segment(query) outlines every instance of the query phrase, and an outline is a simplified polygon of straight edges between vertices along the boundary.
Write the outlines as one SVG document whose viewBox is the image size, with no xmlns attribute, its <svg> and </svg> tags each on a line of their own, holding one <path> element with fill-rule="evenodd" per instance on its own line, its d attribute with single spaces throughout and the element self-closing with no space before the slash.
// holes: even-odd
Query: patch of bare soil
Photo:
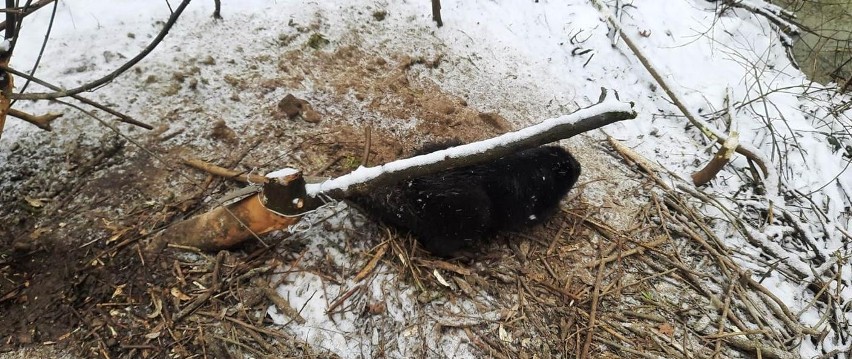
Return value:
<svg viewBox="0 0 852 359">
<path fill-rule="evenodd" d="M 173 171 L 160 166 L 151 154 L 129 150 L 120 142 L 113 146 L 81 149 L 78 157 L 63 159 L 83 164 L 70 167 L 66 183 L 56 177 L 30 180 L 18 190 L 18 197 L 3 198 L 15 207 L 4 206 L 3 220 L 14 225 L 4 227 L 0 270 L 0 352 L 37 344 L 50 345 L 56 350 L 82 357 L 188 357 L 201 353 L 213 357 L 263 353 L 287 356 L 309 355 L 312 351 L 283 334 L 263 327 L 263 317 L 246 319 L 244 313 L 263 313 L 268 305 L 261 279 L 277 261 L 275 252 L 263 247 L 245 246 L 244 252 L 209 254 L 182 251 L 165 253 L 158 258 L 143 257 L 138 245 L 147 235 L 180 218 L 195 213 L 207 191 L 223 184 L 218 180 L 202 176 L 196 185 L 186 184 L 193 177 L 172 181 Z M 35 200 L 29 198 L 50 183 L 64 183 L 54 196 L 44 195 Z M 174 148 L 152 155 L 173 160 L 186 149 Z M 35 350 L 31 355 L 53 357 L 50 351 Z M 250 339 L 260 352 L 240 345 Z"/>
</svg>

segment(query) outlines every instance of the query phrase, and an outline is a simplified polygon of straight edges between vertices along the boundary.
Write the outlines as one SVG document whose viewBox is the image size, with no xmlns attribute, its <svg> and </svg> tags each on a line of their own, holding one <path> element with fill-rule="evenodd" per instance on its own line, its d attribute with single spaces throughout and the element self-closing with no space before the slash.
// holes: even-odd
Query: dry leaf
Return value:
<svg viewBox="0 0 852 359">
<path fill-rule="evenodd" d="M 440 284 L 447 287 L 451 287 L 449 283 L 446 281 L 438 271 L 439 270 L 435 269 L 433 270 L 433 274 Z"/>
<path fill-rule="evenodd" d="M 187 301 L 191 300 L 191 297 L 183 293 L 180 289 L 176 287 L 172 287 L 170 290 L 171 295 L 178 299 L 182 301 Z"/>
<path fill-rule="evenodd" d="M 111 298 L 115 298 L 121 295 L 123 295 L 123 290 L 126 286 L 128 284 L 123 284 L 118 286 L 117 286 L 114 292 L 111 297 Z"/>
<path fill-rule="evenodd" d="M 161 314 L 162 308 L 162 302 L 160 298 L 156 296 L 152 293 L 150 293 L 154 307 L 154 311 L 150 314 L 146 316 L 147 318 L 151 319 L 155 318 Z"/>
<path fill-rule="evenodd" d="M 674 328 L 669 324 L 667 323 L 663 323 L 658 327 L 658 331 L 663 334 L 667 336 L 672 336 L 674 332 Z"/>
<path fill-rule="evenodd" d="M 501 341 L 509 343 L 513 341 L 511 334 L 506 331 L 502 324 L 498 327 L 498 336 Z"/>
<path fill-rule="evenodd" d="M 41 208 L 45 206 L 45 199 L 39 198 L 33 198 L 28 196 L 24 196 L 24 199 L 31 207 L 36 208 Z"/>
</svg>

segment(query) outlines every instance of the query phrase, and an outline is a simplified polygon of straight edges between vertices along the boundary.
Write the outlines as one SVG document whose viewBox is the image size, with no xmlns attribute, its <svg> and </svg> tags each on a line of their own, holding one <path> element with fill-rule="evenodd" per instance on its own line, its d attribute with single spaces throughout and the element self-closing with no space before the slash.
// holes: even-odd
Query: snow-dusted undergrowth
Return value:
<svg viewBox="0 0 852 359">
<path fill-rule="evenodd" d="M 828 314 L 835 323 L 852 322 L 852 291 L 849 274 L 852 174 L 849 170 L 850 110 L 839 106 L 850 98 L 832 92 L 830 87 L 810 82 L 788 61 L 779 36 L 765 19 L 738 8 L 719 13 L 713 4 L 702 0 L 645 0 L 620 9 L 620 20 L 667 80 L 683 95 L 688 107 L 722 130 L 728 127 L 720 114 L 728 87 L 736 100 L 735 127 L 741 141 L 759 149 L 779 175 L 780 193 L 759 193 L 743 156 L 737 156 L 704 191 L 717 199 L 728 212 L 741 216 L 748 227 L 745 231 L 734 230 L 727 220 L 716 221 L 716 229 L 738 253 L 739 264 L 765 277 L 763 283 L 797 313 L 804 324 L 830 330 L 822 342 L 803 341 L 800 352 L 805 358 L 850 346 L 849 338 L 820 319 Z M 139 65 L 145 67 L 169 67 L 172 52 L 239 60 L 230 50 L 265 51 L 291 18 L 304 24 L 319 19 L 320 30 L 328 39 L 343 39 L 360 29 L 363 18 L 352 14 L 382 8 L 388 15 L 379 29 L 358 34 L 363 49 L 380 54 L 395 52 L 427 55 L 444 54 L 443 72 L 429 74 L 445 91 L 465 97 L 470 104 L 484 110 L 498 110 L 521 127 L 595 103 L 601 87 L 616 89 L 622 99 L 636 102 L 639 118 L 610 126 L 604 130 L 684 180 L 711 158 L 716 148 L 683 118 L 623 44 L 612 45 L 605 22 L 589 1 L 443 1 L 444 28 L 436 29 L 430 19 L 429 1 L 356 1 L 267 1 L 225 2 L 225 21 L 244 24 L 255 31 L 235 32 L 208 24 L 212 2 L 195 1 L 159 50 Z M 57 59 L 43 63 L 36 75 L 69 87 L 108 72 L 120 63 L 115 54 L 132 57 L 156 29 L 151 20 L 167 16 L 167 8 L 158 2 L 136 1 L 62 1 L 46 58 Z M 301 272 L 290 274 L 278 291 L 297 308 L 304 308 L 305 325 L 290 323 L 287 328 L 312 344 L 345 357 L 375 354 L 375 343 L 386 342 L 379 327 L 365 326 L 365 318 L 343 313 L 330 322 L 325 311 L 327 297 L 357 283 L 348 282 L 327 288 L 312 274 Z M 395 273 L 379 270 L 380 274 L 367 284 L 368 298 L 383 298 L 402 329 L 426 317 L 411 288 L 388 291 L 383 287 Z M 28 19 L 12 65 L 22 70 L 34 61 L 49 11 L 42 11 Z M 151 108 L 168 98 L 129 100 L 123 92 L 99 91 L 98 98 L 144 120 L 153 121 Z M 213 84 L 197 104 L 218 109 L 235 123 L 259 117 L 250 100 L 245 107 L 223 105 L 217 100 L 230 95 Z M 0 142 L 0 161 L 18 139 L 43 135 L 20 121 L 10 120 Z M 105 130 L 79 119 L 57 123 L 58 133 L 95 132 Z M 836 305 L 812 304 L 815 294 L 810 284 L 825 281 Z M 436 341 L 433 349 L 445 355 L 474 355 L 460 343 Z M 794 277 L 767 268 L 759 258 L 780 259 L 779 266 Z M 19 102 L 19 108 L 42 112 L 48 105 Z M 405 330 L 393 352 L 405 356 Z M 455 310 L 471 312 L 465 302 L 445 304 Z M 722 211 L 708 205 L 706 215 L 724 218 Z M 427 332 L 408 332 L 409 336 L 432 335 Z M 277 322 L 287 321 L 270 309 Z M 333 243 L 341 238 L 315 238 Z M 425 324 L 407 327 L 425 331 Z M 81 65 L 91 71 L 75 71 Z M 353 260 L 343 255 L 338 261 Z"/>
</svg>

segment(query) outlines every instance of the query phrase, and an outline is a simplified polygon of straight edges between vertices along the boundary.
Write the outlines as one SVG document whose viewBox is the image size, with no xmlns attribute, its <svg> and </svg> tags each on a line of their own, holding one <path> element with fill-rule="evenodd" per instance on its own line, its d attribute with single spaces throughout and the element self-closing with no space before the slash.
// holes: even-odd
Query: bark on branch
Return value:
<svg viewBox="0 0 852 359">
<path fill-rule="evenodd" d="M 4 34 L 4 40 L 0 47 L 0 66 L 4 67 L 8 65 L 12 52 L 12 43 L 16 36 L 16 32 L 17 18 L 15 12 L 11 10 L 15 7 L 15 0 L 6 0 L 5 5 L 7 10 Z M 0 71 L 0 137 L 4 129 L 7 116 L 11 106 L 11 99 L 12 91 L 14 87 L 13 82 L 13 77 L 6 71 Z"/>
<path fill-rule="evenodd" d="M 253 183 L 264 183 L 268 182 L 268 178 L 260 175 L 253 174 L 232 170 L 222 167 L 197 159 L 188 158 L 183 160 L 184 163 L 189 166 L 194 168 L 199 169 L 214 175 L 231 179 L 238 181 L 252 184 Z"/>
<path fill-rule="evenodd" d="M 694 185 L 701 186 L 707 183 L 718 174 L 725 165 L 730 162 L 739 144 L 739 136 L 736 130 L 737 126 L 737 118 L 735 115 L 733 104 L 734 100 L 731 88 L 729 86 L 726 90 L 725 102 L 727 110 L 726 116 L 728 120 L 729 136 L 725 141 L 717 153 L 705 167 L 691 175 Z"/>
<path fill-rule="evenodd" d="M 717 175 L 721 170 L 731 159 L 738 144 L 738 135 L 734 134 L 727 139 L 714 157 L 700 170 L 691 175 L 694 186 L 702 186 L 707 183 Z"/>
</svg>

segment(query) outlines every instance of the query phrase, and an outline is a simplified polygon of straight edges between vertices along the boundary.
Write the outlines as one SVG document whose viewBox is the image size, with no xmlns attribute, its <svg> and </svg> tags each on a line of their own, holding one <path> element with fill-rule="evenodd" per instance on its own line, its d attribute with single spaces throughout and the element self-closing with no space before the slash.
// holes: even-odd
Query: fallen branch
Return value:
<svg viewBox="0 0 852 359">
<path fill-rule="evenodd" d="M 358 282 L 367 277 L 375 268 L 379 261 L 384 255 L 387 251 L 390 246 L 386 242 L 379 246 L 377 251 L 371 258 L 369 262 L 358 272 L 354 278 L 354 282 Z"/>
<path fill-rule="evenodd" d="M 306 321 L 295 308 L 293 308 L 289 301 L 279 295 L 274 289 L 264 286 L 262 289 L 264 294 L 269 300 L 273 302 L 279 313 L 283 314 L 290 318 L 294 321 L 299 324 L 305 324 Z"/>
<path fill-rule="evenodd" d="M 301 173 L 281 172 L 267 175 L 270 179 L 258 193 L 232 204 L 215 208 L 208 212 L 176 224 L 157 234 L 148 246 L 149 252 L 157 252 L 169 243 L 192 246 L 207 250 L 228 248 L 261 234 L 285 228 L 298 222 L 301 215 L 322 205 L 327 198 L 342 199 L 350 195 L 408 178 L 419 176 L 447 169 L 484 163 L 521 150 L 563 139 L 622 120 L 635 118 L 636 112 L 632 110 L 633 104 L 614 100 L 605 101 L 605 90 L 600 103 L 565 116 L 544 121 L 538 125 L 490 139 L 368 168 L 361 168 L 347 175 L 320 183 L 306 185 Z"/>
<path fill-rule="evenodd" d="M 82 95 L 71 95 L 71 97 L 83 103 L 101 110 L 119 118 L 119 121 L 130 124 L 150 130 L 152 130 L 153 126 L 139 121 L 127 115 L 112 109 L 107 106 L 81 96 Z M 52 84 L 30 75 L 8 67 L 7 64 L 0 63 L 0 70 L 2 70 L 12 74 L 31 81 L 55 91 L 61 91 L 61 87 Z M 10 95 L 10 96 L 17 99 L 17 94 Z"/>
<path fill-rule="evenodd" d="M 196 298 L 180 311 L 172 317 L 172 322 L 178 322 L 189 314 L 190 314 L 197 309 L 203 304 L 207 302 L 213 295 L 218 294 L 221 284 L 220 277 L 221 267 L 224 257 L 224 252 L 220 252 L 217 256 L 215 261 L 211 279 L 212 284 L 211 285 L 204 294 Z"/>
<path fill-rule="evenodd" d="M 184 159 L 183 163 L 189 166 L 209 173 L 218 176 L 242 182 L 253 184 L 268 183 L 269 178 L 260 175 L 252 174 L 248 174 L 242 171 L 236 171 L 221 167 L 199 159 Z"/>
<path fill-rule="evenodd" d="M 671 240 L 667 237 L 662 236 L 654 240 L 646 243 L 637 243 L 637 246 L 628 250 L 602 258 L 593 262 L 586 264 L 586 268 L 592 268 L 597 267 L 602 264 L 607 264 L 611 262 L 625 258 L 635 254 L 642 255 L 647 250 L 658 247 L 670 241 Z"/>
<path fill-rule="evenodd" d="M 34 115 L 21 111 L 15 109 L 9 108 L 7 114 L 25 121 L 30 123 L 42 129 L 42 130 L 51 131 L 52 129 L 50 123 L 54 120 L 62 116 L 62 114 L 58 114 L 50 113 L 43 115 Z"/>
</svg>

